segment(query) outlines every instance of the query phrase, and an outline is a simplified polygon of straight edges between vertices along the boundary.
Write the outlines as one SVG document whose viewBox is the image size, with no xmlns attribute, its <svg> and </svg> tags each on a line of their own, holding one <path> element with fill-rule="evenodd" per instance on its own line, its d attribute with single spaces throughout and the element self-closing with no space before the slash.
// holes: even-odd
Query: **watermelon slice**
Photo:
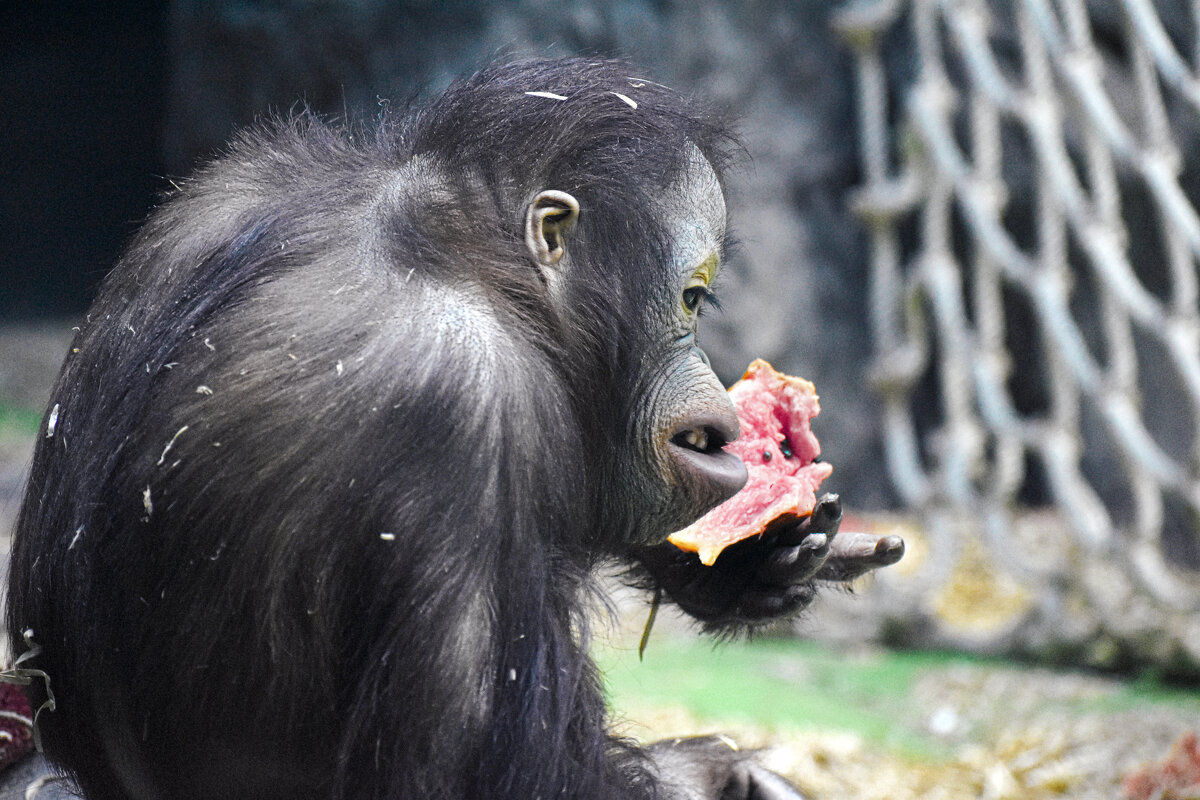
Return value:
<svg viewBox="0 0 1200 800">
<path fill-rule="evenodd" d="M 818 397 L 810 381 L 780 373 L 764 360 L 756 359 L 729 392 L 737 411 L 741 429 L 740 437 L 724 447 L 745 461 L 749 475 L 745 486 L 735 495 L 686 528 L 669 536 L 668 540 L 681 549 L 697 553 L 703 565 L 712 565 L 724 548 L 736 542 L 763 533 L 769 526 L 810 515 L 816 505 L 816 492 L 822 482 L 832 471 L 832 465 L 817 461 L 821 446 L 810 428 L 810 420 L 820 412 Z"/>
</svg>

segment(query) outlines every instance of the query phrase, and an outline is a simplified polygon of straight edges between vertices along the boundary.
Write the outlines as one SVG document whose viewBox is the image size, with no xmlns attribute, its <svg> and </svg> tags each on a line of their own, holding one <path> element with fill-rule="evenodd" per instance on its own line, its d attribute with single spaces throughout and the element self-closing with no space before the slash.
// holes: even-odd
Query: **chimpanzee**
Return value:
<svg viewBox="0 0 1200 800">
<path fill-rule="evenodd" d="M 722 175 L 737 145 L 715 115 L 616 62 L 572 58 L 494 65 L 453 85 L 440 97 L 365 125 L 326 123 L 306 113 L 258 128 L 187 180 L 151 215 L 102 287 L 71 348 L 47 410 L 13 547 L 8 619 L 14 651 L 49 676 L 57 707 L 38 720 L 46 752 L 90 800 L 221 798 L 797 798 L 794 788 L 710 738 L 639 747 L 608 735 L 599 678 L 587 654 L 587 614 L 597 565 L 617 560 L 714 629 L 728 631 L 791 613 L 811 600 L 813 580 L 845 578 L 895 558 L 889 547 L 837 546 L 838 500 L 827 496 L 810 520 L 762 541 L 739 545 L 710 568 L 663 539 L 739 489 L 746 468 L 721 446 L 738 436 L 737 416 L 696 341 L 697 318 L 710 297 L 726 238 Z"/>
</svg>

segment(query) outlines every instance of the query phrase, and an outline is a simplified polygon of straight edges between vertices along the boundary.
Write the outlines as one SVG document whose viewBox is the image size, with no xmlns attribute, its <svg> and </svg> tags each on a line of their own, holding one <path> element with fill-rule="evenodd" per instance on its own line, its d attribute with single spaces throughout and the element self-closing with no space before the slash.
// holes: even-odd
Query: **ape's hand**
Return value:
<svg viewBox="0 0 1200 800">
<path fill-rule="evenodd" d="M 804 800 L 804 796 L 782 777 L 756 763 L 749 754 L 737 750 L 723 737 L 714 736 L 659 741 L 648 747 L 648 754 L 652 757 L 661 789 L 672 800 Z"/>
<path fill-rule="evenodd" d="M 695 553 L 685 552 L 668 543 L 640 549 L 637 556 L 660 588 L 685 611 L 712 628 L 761 623 L 797 612 L 814 600 L 816 581 L 845 582 L 876 568 L 897 562 L 903 554 L 904 542 L 897 536 L 879 537 L 864 533 L 837 534 L 842 517 L 839 496 L 828 493 L 821 498 L 810 516 L 727 547 L 712 566 L 703 566 Z"/>
</svg>

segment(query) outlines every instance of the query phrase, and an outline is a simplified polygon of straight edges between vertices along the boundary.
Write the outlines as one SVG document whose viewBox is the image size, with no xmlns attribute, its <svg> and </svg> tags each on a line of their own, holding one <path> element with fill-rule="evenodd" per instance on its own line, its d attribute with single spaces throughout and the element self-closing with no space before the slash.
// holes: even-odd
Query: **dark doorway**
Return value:
<svg viewBox="0 0 1200 800">
<path fill-rule="evenodd" d="M 163 185 L 161 139 L 166 71 L 166 3 L 111 0 L 103 3 L 49 2 L 7 4 L 0 20 L 0 321 L 82 312 L 95 288 Z"/>
</svg>

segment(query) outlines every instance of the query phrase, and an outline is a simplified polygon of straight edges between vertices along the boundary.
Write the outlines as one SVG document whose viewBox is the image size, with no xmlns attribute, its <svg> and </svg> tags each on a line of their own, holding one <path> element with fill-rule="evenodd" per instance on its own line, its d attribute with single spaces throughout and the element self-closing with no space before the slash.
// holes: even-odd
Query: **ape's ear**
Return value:
<svg viewBox="0 0 1200 800">
<path fill-rule="evenodd" d="M 573 196 L 563 191 L 545 190 L 536 195 L 527 208 L 525 227 L 525 242 L 534 259 L 543 267 L 551 267 L 557 264 L 564 254 L 564 236 L 577 220 L 580 212 L 579 204 Z"/>
</svg>

